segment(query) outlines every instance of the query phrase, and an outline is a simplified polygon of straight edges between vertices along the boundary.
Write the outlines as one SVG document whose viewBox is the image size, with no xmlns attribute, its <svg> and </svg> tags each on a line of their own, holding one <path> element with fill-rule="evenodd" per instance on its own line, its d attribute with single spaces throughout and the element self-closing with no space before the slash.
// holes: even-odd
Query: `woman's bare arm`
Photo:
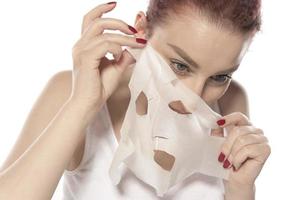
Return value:
<svg viewBox="0 0 300 200">
<path fill-rule="evenodd" d="M 75 102 L 69 101 L 67 97 L 71 94 L 66 89 L 58 88 L 65 86 L 60 82 L 67 80 L 62 78 L 68 72 L 62 72 L 51 78 L 43 92 L 34 106 L 28 118 L 16 144 L 0 171 L 0 199 L 50 199 L 53 194 L 64 171 L 67 167 L 78 144 L 78 142 L 83 140 L 85 129 L 92 114 L 88 114 L 84 107 L 78 106 Z M 58 91 L 65 92 L 65 96 L 61 94 L 57 95 Z M 39 120 L 40 116 L 44 120 Z"/>
</svg>

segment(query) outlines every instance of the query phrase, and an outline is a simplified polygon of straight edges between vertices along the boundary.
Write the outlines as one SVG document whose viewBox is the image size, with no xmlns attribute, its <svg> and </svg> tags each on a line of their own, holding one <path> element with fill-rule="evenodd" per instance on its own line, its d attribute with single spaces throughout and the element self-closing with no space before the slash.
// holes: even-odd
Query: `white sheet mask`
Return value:
<svg viewBox="0 0 300 200">
<path fill-rule="evenodd" d="M 131 95 L 130 102 L 120 131 L 121 137 L 119 144 L 112 161 L 109 172 L 113 184 L 117 185 L 120 181 L 122 177 L 122 171 L 128 168 L 140 179 L 154 188 L 158 196 L 162 196 L 167 192 L 169 188 L 180 182 L 195 173 L 200 173 L 211 176 L 228 179 L 229 170 L 223 168 L 222 164 L 217 161 L 221 146 L 225 139 L 221 137 L 211 136 L 211 130 L 218 128 L 216 121 L 221 119 L 221 115 L 215 112 L 206 104 L 204 100 L 182 83 L 177 77 L 168 64 L 148 41 L 146 48 L 140 49 L 125 48 L 135 57 L 136 61 L 129 84 Z M 224 134 L 227 135 L 226 128 L 224 128 Z"/>
</svg>

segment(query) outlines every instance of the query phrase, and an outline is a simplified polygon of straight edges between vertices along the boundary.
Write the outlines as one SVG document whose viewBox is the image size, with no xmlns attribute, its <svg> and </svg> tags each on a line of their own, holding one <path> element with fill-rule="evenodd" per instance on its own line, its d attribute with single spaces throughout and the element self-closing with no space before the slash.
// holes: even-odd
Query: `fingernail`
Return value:
<svg viewBox="0 0 300 200">
<path fill-rule="evenodd" d="M 221 119 L 217 121 L 217 123 L 220 127 L 221 126 L 225 124 L 225 119 Z"/>
<path fill-rule="evenodd" d="M 137 30 L 133 27 L 129 25 L 128 26 L 128 27 L 130 30 L 131 31 L 134 33 L 137 33 Z"/>
<path fill-rule="evenodd" d="M 113 2 L 109 2 L 106 4 L 116 4 L 118 2 L 115 1 L 111 1 Z"/>
<path fill-rule="evenodd" d="M 147 40 L 140 38 L 136 38 L 136 42 L 144 44 L 148 43 L 147 42 Z"/>
<path fill-rule="evenodd" d="M 229 159 L 226 159 L 223 165 L 223 168 L 227 169 L 231 164 L 228 160 Z"/>
<path fill-rule="evenodd" d="M 218 158 L 219 163 L 220 162 L 223 162 L 225 158 L 225 154 L 222 152 L 221 152 Z"/>
</svg>

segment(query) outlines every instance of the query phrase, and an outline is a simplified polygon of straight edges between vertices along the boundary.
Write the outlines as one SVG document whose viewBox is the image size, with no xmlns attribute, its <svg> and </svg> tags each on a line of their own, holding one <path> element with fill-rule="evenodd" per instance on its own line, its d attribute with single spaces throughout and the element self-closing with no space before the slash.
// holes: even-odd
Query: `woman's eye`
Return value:
<svg viewBox="0 0 300 200">
<path fill-rule="evenodd" d="M 212 80 L 218 83 L 223 84 L 227 83 L 232 77 L 230 75 L 226 74 L 224 75 L 217 75 L 210 77 Z"/>
<path fill-rule="evenodd" d="M 173 69 L 174 72 L 180 75 L 187 75 L 185 74 L 191 72 L 190 68 L 187 66 L 181 63 L 173 61 L 171 61 L 171 65 L 170 63 L 172 69 Z"/>
</svg>

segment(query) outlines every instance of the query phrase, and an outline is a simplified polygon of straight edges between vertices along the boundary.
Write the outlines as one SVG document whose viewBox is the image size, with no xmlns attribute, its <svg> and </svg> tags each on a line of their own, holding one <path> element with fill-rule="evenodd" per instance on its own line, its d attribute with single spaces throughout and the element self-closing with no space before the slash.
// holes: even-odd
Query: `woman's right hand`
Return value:
<svg viewBox="0 0 300 200">
<path fill-rule="evenodd" d="M 103 33 L 104 29 L 119 30 L 125 34 L 134 35 L 137 31 L 121 20 L 110 18 L 101 18 L 102 15 L 112 10 L 117 5 L 114 3 L 109 3 L 105 4 L 101 4 L 90 11 L 84 16 L 82 27 L 81 37 L 72 48 L 73 66 L 73 74 L 72 91 L 70 99 L 75 101 L 88 108 L 93 109 L 105 103 L 105 102 L 117 87 L 123 71 L 125 70 L 128 65 L 135 63 L 135 60 L 127 50 L 122 51 L 121 45 L 129 46 L 136 48 L 141 48 L 145 47 L 145 42 L 139 43 L 142 39 L 136 40 L 136 37 L 112 33 Z M 108 60 L 105 56 L 108 52 L 112 53 L 114 58 L 113 60 Z"/>
</svg>

